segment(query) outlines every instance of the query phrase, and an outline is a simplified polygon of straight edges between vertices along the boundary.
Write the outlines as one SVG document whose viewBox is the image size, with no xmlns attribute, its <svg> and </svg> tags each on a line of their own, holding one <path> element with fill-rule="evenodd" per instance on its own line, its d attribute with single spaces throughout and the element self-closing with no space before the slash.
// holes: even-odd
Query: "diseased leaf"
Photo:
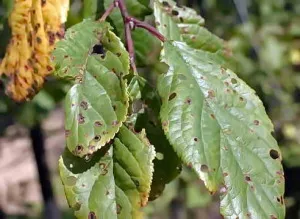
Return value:
<svg viewBox="0 0 300 219">
<path fill-rule="evenodd" d="M 148 199 L 153 170 L 152 160 L 154 159 L 155 153 L 153 146 L 149 144 L 145 136 L 145 133 L 135 134 L 124 126 L 122 126 L 114 141 L 99 150 L 88 160 L 74 156 L 66 149 L 59 162 L 59 168 L 68 202 L 75 212 L 76 218 L 83 219 L 89 218 L 132 219 L 141 218 L 142 214 L 139 209 L 146 205 Z"/>
<path fill-rule="evenodd" d="M 66 39 L 58 43 L 56 49 L 53 53 L 58 67 L 57 71 L 59 76 L 64 77 L 74 78 L 78 81 L 70 90 L 67 95 L 65 103 L 66 117 L 65 127 L 66 131 L 66 140 L 67 146 L 72 153 L 80 157 L 87 156 L 100 148 L 113 138 L 126 118 L 128 103 L 128 98 L 126 90 L 126 81 L 122 78 L 129 73 L 129 56 L 120 40 L 109 30 L 109 26 L 105 23 L 100 23 L 88 20 L 86 20 L 69 29 L 66 34 Z"/>
<path fill-rule="evenodd" d="M 170 0 L 155 0 L 154 3 L 154 13 L 156 21 L 156 25 L 158 29 L 167 39 L 172 40 L 183 41 L 193 48 L 205 50 L 213 52 L 221 51 L 225 50 L 224 53 L 228 50 L 224 41 L 203 27 L 204 23 L 204 19 L 194 10 L 190 8 L 182 6 L 183 7 L 178 7 L 174 1 Z"/>
<path fill-rule="evenodd" d="M 0 65 L 0 75 L 6 75 L 8 78 L 8 82 L 6 86 L 6 93 L 13 99 L 19 102 L 31 99 L 39 90 L 42 86 L 44 82 L 44 78 L 54 70 L 49 56 L 54 47 L 55 42 L 62 38 L 64 34 L 64 29 L 62 24 L 66 21 L 66 17 L 69 6 L 69 0 L 46 1 L 38 0 L 33 1 L 29 0 L 16 0 L 14 2 L 12 11 L 9 17 L 9 25 L 11 29 L 11 38 L 4 57 Z"/>
<path fill-rule="evenodd" d="M 260 100 L 251 89 L 230 70 L 223 67 L 224 61 L 212 53 L 194 49 L 182 42 L 165 42 L 163 59 L 169 66 L 169 71 L 160 77 L 158 84 L 159 93 L 162 99 L 161 117 L 164 130 L 170 142 L 181 159 L 197 173 L 210 191 L 215 192 L 221 185 L 221 213 L 227 218 L 247 218 L 250 214 L 252 218 L 273 218 L 284 219 L 285 209 L 282 199 L 284 191 L 284 181 L 281 162 L 281 156 L 276 142 L 271 134 L 273 127 Z"/>
<path fill-rule="evenodd" d="M 161 123 L 159 119 L 159 113 L 161 105 L 161 102 L 157 92 L 146 82 L 146 80 L 139 76 L 135 76 L 131 81 L 128 88 L 129 95 L 132 100 L 132 113 L 128 122 L 127 123 L 134 127 L 134 130 L 138 131 L 145 129 L 147 137 L 154 146 L 157 153 L 157 155 L 154 161 L 154 173 L 151 187 L 150 200 L 156 199 L 163 191 L 166 184 L 168 183 L 180 174 L 181 170 L 181 162 L 163 132 Z"/>
</svg>

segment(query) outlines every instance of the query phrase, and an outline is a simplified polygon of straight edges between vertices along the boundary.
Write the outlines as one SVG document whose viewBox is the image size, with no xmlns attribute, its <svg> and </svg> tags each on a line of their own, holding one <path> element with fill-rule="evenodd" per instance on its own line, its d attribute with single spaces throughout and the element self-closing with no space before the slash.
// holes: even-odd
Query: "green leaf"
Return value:
<svg viewBox="0 0 300 219">
<path fill-rule="evenodd" d="M 161 102 L 157 92 L 147 83 L 145 79 L 139 76 L 135 76 L 131 81 L 128 88 L 129 95 L 132 100 L 132 110 L 131 121 L 127 122 L 138 131 L 145 129 L 149 141 L 154 145 L 157 155 L 154 161 L 154 171 L 151 189 L 150 200 L 156 199 L 163 192 L 165 185 L 178 176 L 181 171 L 181 164 L 180 160 L 164 134 L 161 123 L 159 119 L 159 113 L 161 105 Z"/>
<path fill-rule="evenodd" d="M 168 39 L 171 40 L 183 41 L 193 48 L 205 50 L 213 52 L 227 50 L 225 42 L 202 26 L 204 23 L 204 19 L 194 10 L 187 7 L 178 7 L 174 1 L 170 0 L 155 0 L 154 3 L 154 13 L 158 30 Z"/>
<path fill-rule="evenodd" d="M 250 215 L 254 218 L 284 218 L 285 208 L 282 201 L 284 190 L 284 181 L 281 162 L 281 157 L 277 143 L 271 134 L 273 127 L 260 100 L 251 89 L 230 70 L 223 67 L 223 61 L 217 55 L 207 52 L 193 49 L 184 42 L 165 42 L 163 59 L 169 66 L 169 71 L 159 78 L 158 87 L 159 93 L 162 99 L 161 117 L 164 130 L 170 142 L 181 159 L 197 173 L 210 191 L 215 192 L 221 185 L 221 213 L 227 218 L 245 218 Z"/>
<path fill-rule="evenodd" d="M 126 90 L 126 81 L 122 78 L 129 73 L 129 59 L 128 54 L 120 40 L 110 31 L 107 23 L 100 23 L 87 20 L 80 23 L 67 30 L 66 39 L 59 42 L 56 49 L 53 54 L 58 67 L 58 75 L 63 77 L 76 78 L 77 82 L 70 90 L 67 94 L 65 103 L 66 117 L 65 127 L 66 131 L 66 140 L 67 146 L 72 153 L 81 157 L 88 155 L 99 149 L 112 139 L 119 129 L 126 117 L 128 106 L 128 98 Z M 103 54 L 92 53 L 93 49 L 99 51 Z M 98 43 L 97 47 L 93 47 Z"/>
<path fill-rule="evenodd" d="M 63 182 L 65 191 L 69 205 L 75 212 L 76 217 L 80 219 L 92 218 L 129 219 L 141 218 L 142 214 L 139 207 L 145 206 L 147 202 L 151 183 L 153 168 L 152 160 L 154 159 L 155 153 L 154 149 L 147 140 L 144 131 L 137 135 L 124 126 L 122 126 L 113 143 L 107 145 L 99 150 L 88 160 L 74 156 L 66 149 L 59 161 L 59 165 L 60 175 Z"/>
<path fill-rule="evenodd" d="M 83 3 L 83 12 L 82 10 L 83 16 L 84 18 L 88 18 L 95 19 L 97 15 L 98 1 L 99 0 L 84 0 Z"/>
</svg>

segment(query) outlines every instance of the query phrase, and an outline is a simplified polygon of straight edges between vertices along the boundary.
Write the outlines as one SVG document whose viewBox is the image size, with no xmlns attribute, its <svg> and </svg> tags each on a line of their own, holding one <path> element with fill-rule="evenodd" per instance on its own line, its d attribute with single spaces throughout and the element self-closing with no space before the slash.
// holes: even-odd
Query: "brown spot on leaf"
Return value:
<svg viewBox="0 0 300 219">
<path fill-rule="evenodd" d="M 90 212 L 88 216 L 88 219 L 97 219 L 97 218 L 94 212 Z"/>
<path fill-rule="evenodd" d="M 278 159 L 280 156 L 278 151 L 277 150 L 271 149 L 269 153 L 271 158 L 274 159 Z"/>
<path fill-rule="evenodd" d="M 176 97 L 177 95 L 175 92 L 173 94 L 172 92 L 169 96 L 168 100 L 170 101 Z"/>
<path fill-rule="evenodd" d="M 104 176 L 105 175 L 108 173 L 107 167 L 109 167 L 104 163 L 100 163 L 99 166 L 102 173 L 100 174 Z"/>
<path fill-rule="evenodd" d="M 96 135 L 94 138 L 95 141 L 97 142 L 101 140 L 101 136 L 100 135 Z"/>
<path fill-rule="evenodd" d="M 243 97 L 239 97 L 240 102 L 241 101 L 244 101 L 244 98 Z"/>
<path fill-rule="evenodd" d="M 164 127 L 168 126 L 168 121 L 163 121 L 162 124 Z"/>
<path fill-rule="evenodd" d="M 215 119 L 215 115 L 214 114 L 210 114 L 210 117 L 213 119 Z"/>
<path fill-rule="evenodd" d="M 245 180 L 248 182 L 252 180 L 251 179 L 250 176 L 245 176 Z"/>
<path fill-rule="evenodd" d="M 93 152 L 94 150 L 95 152 L 96 147 L 94 145 L 90 145 L 89 148 L 89 150 Z"/>
<path fill-rule="evenodd" d="M 116 210 L 118 215 L 119 213 L 120 215 L 122 208 L 118 203 L 117 206 L 116 205 L 117 208 Z"/>
<path fill-rule="evenodd" d="M 71 132 L 70 130 L 65 130 L 65 137 L 69 137 Z"/>
<path fill-rule="evenodd" d="M 226 73 L 226 68 L 222 67 L 221 68 L 221 73 L 224 74 Z"/>
<path fill-rule="evenodd" d="M 103 125 L 100 121 L 95 121 L 94 125 L 98 127 L 99 127 Z"/>
<path fill-rule="evenodd" d="M 194 141 L 197 142 L 198 140 L 197 136 L 196 138 L 195 136 Z"/>
<path fill-rule="evenodd" d="M 280 202 L 283 206 L 284 204 L 284 200 L 283 196 L 280 196 Z"/>
<path fill-rule="evenodd" d="M 40 37 L 36 37 L 36 40 L 39 45 L 42 41 L 42 39 Z"/>
<path fill-rule="evenodd" d="M 85 110 L 89 109 L 88 108 L 88 103 L 85 101 L 81 101 L 80 106 L 81 107 Z"/>
<path fill-rule="evenodd" d="M 228 175 L 227 171 L 226 173 L 225 171 L 223 174 L 224 177 L 227 177 Z"/>
<path fill-rule="evenodd" d="M 75 206 L 74 204 L 72 208 L 76 211 L 80 210 L 81 206 L 81 203 L 77 202 L 76 201 Z"/>
<path fill-rule="evenodd" d="M 255 120 L 253 121 L 254 125 L 259 125 L 261 123 L 257 120 Z"/>
<path fill-rule="evenodd" d="M 170 7 L 169 3 L 165 1 L 162 2 L 162 3 L 164 7 Z"/>
<path fill-rule="evenodd" d="M 278 218 L 274 215 L 270 215 L 270 219 L 276 219 Z"/>
<path fill-rule="evenodd" d="M 202 167 L 200 168 L 202 172 L 208 173 L 206 172 L 210 171 L 208 170 L 208 166 L 204 164 L 200 166 Z"/>
<path fill-rule="evenodd" d="M 115 121 L 112 122 L 112 125 L 115 126 L 119 124 L 119 122 L 115 120 Z"/>
<path fill-rule="evenodd" d="M 208 98 L 214 98 L 215 96 L 215 92 L 213 90 L 209 90 L 208 93 Z"/>
<path fill-rule="evenodd" d="M 78 120 L 79 124 L 83 124 L 85 121 L 85 117 L 80 113 L 78 116 Z"/>
<path fill-rule="evenodd" d="M 83 150 L 83 146 L 81 145 L 77 145 L 75 149 L 76 154 L 80 154 Z"/>
<path fill-rule="evenodd" d="M 192 101 L 190 98 L 187 98 L 185 102 L 186 104 L 190 105 Z"/>
<path fill-rule="evenodd" d="M 179 12 L 175 10 L 172 10 L 171 12 L 173 16 L 178 16 L 179 14 Z"/>
</svg>

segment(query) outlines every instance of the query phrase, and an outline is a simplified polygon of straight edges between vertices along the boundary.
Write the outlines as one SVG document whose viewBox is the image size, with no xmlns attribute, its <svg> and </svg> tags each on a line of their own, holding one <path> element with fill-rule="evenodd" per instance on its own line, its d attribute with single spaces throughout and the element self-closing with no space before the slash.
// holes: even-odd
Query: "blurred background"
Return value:
<svg viewBox="0 0 300 219">
<path fill-rule="evenodd" d="M 195 9 L 206 19 L 206 28 L 227 41 L 232 50 L 235 60 L 234 71 L 254 89 L 262 100 L 275 127 L 275 136 L 282 151 L 286 182 L 286 192 L 287 218 L 294 219 L 300 218 L 299 214 L 300 206 L 300 47 L 300 0 L 179 0 L 177 4 L 186 5 Z M 71 85 L 66 82 L 49 77 L 44 87 L 31 102 L 20 104 L 14 103 L 5 96 L 3 84 L 0 80 L 0 218 L 74 218 L 66 203 L 62 186 L 57 172 L 57 161 L 64 148 L 64 124 L 63 101 L 65 94 Z M 211 219 L 220 219 L 218 194 L 212 196 L 206 191 L 202 182 L 187 168 L 183 168 L 181 175 L 173 182 L 169 184 L 160 198 L 152 202 L 144 209 L 146 218 L 157 219 L 192 219 L 196 218 Z M 156 58 L 159 51 L 159 42 L 149 36 L 143 40 L 143 44 L 136 45 L 139 70 L 142 74 L 149 72 L 160 72 L 161 66 Z M 12 0 L 0 0 L 0 59 L 4 56 L 10 33 L 7 21 L 9 11 L 12 6 Z M 85 15 L 81 0 L 73 0 L 66 25 L 68 27 L 82 20 Z M 153 17 L 147 16 L 148 21 L 153 23 Z M 149 78 L 155 82 L 156 78 Z M 147 48 L 153 48 L 150 52 Z"/>
</svg>

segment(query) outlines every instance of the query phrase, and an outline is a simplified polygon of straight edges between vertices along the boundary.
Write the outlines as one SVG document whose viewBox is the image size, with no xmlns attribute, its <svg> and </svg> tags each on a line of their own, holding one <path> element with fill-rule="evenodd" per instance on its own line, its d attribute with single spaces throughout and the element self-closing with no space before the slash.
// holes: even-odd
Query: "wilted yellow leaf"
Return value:
<svg viewBox="0 0 300 219">
<path fill-rule="evenodd" d="M 69 0 L 15 0 L 14 4 L 14 8 L 9 17 L 9 24 L 11 28 L 12 34 L 5 56 L 0 65 L 0 75 L 5 74 L 9 79 L 6 88 L 7 94 L 16 101 L 22 101 L 30 99 L 40 89 L 43 84 L 45 77 L 52 72 L 53 68 L 50 58 L 50 52 L 53 50 L 55 42 L 63 37 L 64 31 L 63 22 L 65 22 L 69 5 Z"/>
</svg>

